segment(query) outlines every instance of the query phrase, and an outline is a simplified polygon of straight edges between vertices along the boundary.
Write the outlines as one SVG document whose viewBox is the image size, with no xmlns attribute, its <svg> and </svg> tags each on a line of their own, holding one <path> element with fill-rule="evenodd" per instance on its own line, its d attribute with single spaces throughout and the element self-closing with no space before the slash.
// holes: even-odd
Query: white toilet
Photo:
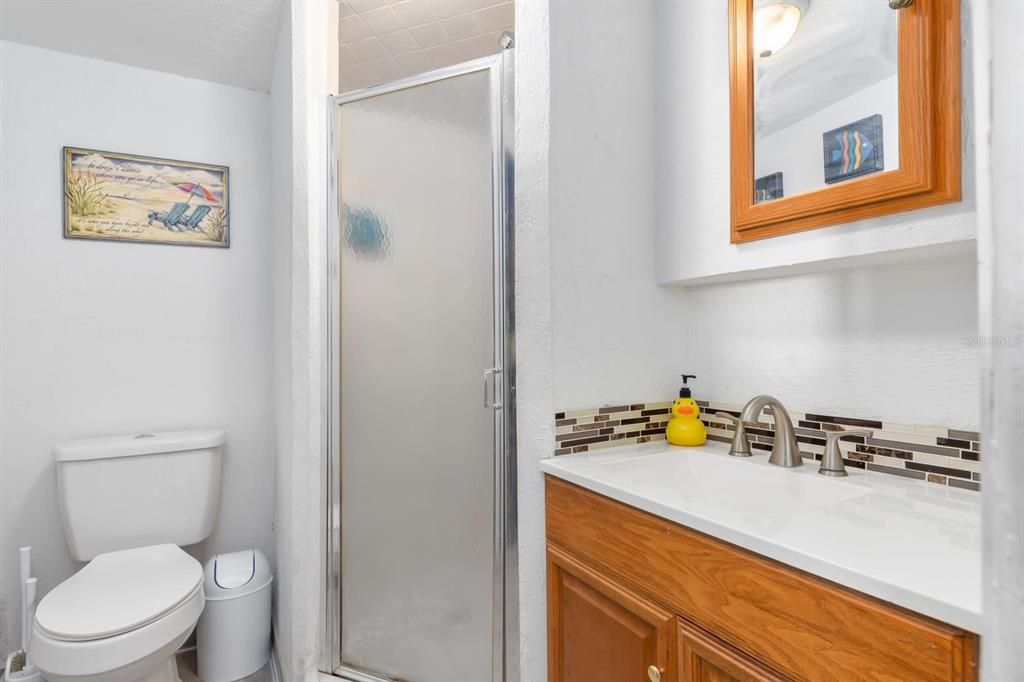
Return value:
<svg viewBox="0 0 1024 682">
<path fill-rule="evenodd" d="M 221 485 L 221 457 L 225 434 L 219 430 L 193 430 L 89 439 L 64 443 L 55 448 L 62 522 L 72 558 L 90 563 L 48 593 L 38 604 L 28 646 L 30 659 L 50 682 L 180 682 L 174 653 L 190 635 L 205 605 L 201 564 L 179 548 L 208 538 L 216 517 Z"/>
</svg>

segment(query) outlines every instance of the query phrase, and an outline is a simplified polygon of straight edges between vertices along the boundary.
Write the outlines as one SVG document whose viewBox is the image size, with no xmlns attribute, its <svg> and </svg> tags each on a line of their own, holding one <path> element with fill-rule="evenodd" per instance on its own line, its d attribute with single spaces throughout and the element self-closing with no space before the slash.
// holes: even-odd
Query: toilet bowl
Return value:
<svg viewBox="0 0 1024 682">
<path fill-rule="evenodd" d="M 29 657 L 50 682 L 180 682 L 174 654 L 194 628 L 204 607 L 203 572 L 200 563 L 173 544 L 162 544 L 100 554 L 77 573 L 48 593 L 38 605 L 29 642 Z"/>
</svg>

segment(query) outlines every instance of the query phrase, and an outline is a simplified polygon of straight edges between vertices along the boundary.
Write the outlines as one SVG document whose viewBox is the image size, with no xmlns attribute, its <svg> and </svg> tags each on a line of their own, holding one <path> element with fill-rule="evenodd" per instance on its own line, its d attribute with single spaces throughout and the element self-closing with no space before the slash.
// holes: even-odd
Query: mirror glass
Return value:
<svg viewBox="0 0 1024 682">
<path fill-rule="evenodd" d="M 886 170 L 898 169 L 898 84 L 897 33 L 898 12 L 889 8 L 886 0 L 755 0 L 753 25 L 754 63 L 754 128 L 755 203 L 814 190 Z"/>
</svg>

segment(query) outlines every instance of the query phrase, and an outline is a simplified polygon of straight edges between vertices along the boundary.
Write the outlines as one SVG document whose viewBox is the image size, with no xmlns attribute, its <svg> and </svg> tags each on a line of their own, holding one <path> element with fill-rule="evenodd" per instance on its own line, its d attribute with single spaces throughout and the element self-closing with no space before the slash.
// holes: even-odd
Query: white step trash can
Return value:
<svg viewBox="0 0 1024 682">
<path fill-rule="evenodd" d="M 261 669 L 269 661 L 271 630 L 271 585 L 273 577 L 266 558 L 260 550 L 250 549 L 215 556 L 207 562 L 204 571 L 205 608 L 198 623 L 197 648 L 199 678 L 204 682 L 228 682 L 240 679 Z"/>
</svg>

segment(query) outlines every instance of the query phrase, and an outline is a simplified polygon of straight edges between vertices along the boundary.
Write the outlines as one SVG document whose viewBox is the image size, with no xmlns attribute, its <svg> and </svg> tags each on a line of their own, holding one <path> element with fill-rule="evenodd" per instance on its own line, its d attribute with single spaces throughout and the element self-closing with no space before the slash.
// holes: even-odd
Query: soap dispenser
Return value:
<svg viewBox="0 0 1024 682">
<path fill-rule="evenodd" d="M 704 444 L 708 438 L 705 426 L 699 418 L 700 414 L 700 409 L 696 401 L 692 399 L 691 390 L 687 385 L 688 379 L 696 378 L 696 375 L 682 374 L 683 385 L 679 391 L 679 396 L 673 403 L 671 410 L 671 418 L 666 427 L 666 437 L 669 442 L 675 445 L 686 446 L 696 446 Z"/>
</svg>

